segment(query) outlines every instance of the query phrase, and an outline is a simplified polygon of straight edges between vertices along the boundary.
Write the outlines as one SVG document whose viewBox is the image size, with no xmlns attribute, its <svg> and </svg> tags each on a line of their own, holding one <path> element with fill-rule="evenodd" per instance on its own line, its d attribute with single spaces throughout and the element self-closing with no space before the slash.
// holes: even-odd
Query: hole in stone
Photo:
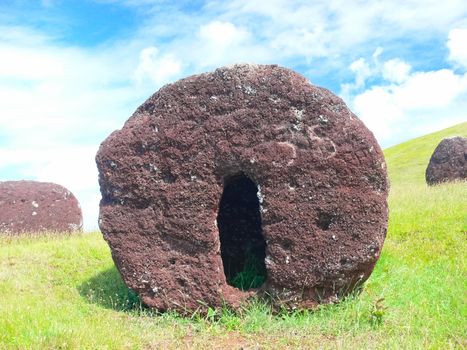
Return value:
<svg viewBox="0 0 467 350">
<path fill-rule="evenodd" d="M 260 287 L 266 279 L 265 254 L 266 243 L 262 234 L 260 206 L 257 194 L 258 189 L 255 183 L 242 173 L 226 179 L 217 217 L 217 223 L 220 235 L 221 253 L 225 275 L 228 284 L 243 290 Z"/>
<path fill-rule="evenodd" d="M 330 227 L 334 218 L 334 217 L 332 214 L 324 212 L 320 212 L 318 215 L 318 218 L 316 222 L 317 226 L 323 230 L 328 230 Z"/>
<path fill-rule="evenodd" d="M 169 183 L 167 184 L 174 183 L 176 181 L 176 177 L 169 171 L 164 171 L 162 174 L 162 179 L 164 183 Z"/>
<path fill-rule="evenodd" d="M 292 246 L 292 242 L 289 240 L 287 239 L 283 241 L 282 247 L 286 250 L 290 250 Z"/>
<path fill-rule="evenodd" d="M 179 278 L 178 277 L 177 282 L 178 282 L 180 286 L 185 287 L 187 286 L 187 284 L 186 280 Z"/>
</svg>

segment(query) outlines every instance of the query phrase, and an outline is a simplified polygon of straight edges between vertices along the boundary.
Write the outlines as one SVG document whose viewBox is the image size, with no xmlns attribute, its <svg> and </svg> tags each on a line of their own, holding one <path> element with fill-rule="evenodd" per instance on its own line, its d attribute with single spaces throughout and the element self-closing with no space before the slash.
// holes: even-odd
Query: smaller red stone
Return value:
<svg viewBox="0 0 467 350">
<path fill-rule="evenodd" d="M 444 182 L 467 179 L 467 138 L 458 136 L 457 137 L 447 138 L 443 139 L 436 148 L 431 158 L 428 166 L 426 170 L 426 181 L 429 185 L 433 185 Z"/>
<path fill-rule="evenodd" d="M 64 232 L 79 231 L 82 227 L 82 214 L 80 206 L 74 195 L 68 190 L 62 186 L 52 183 L 29 181 L 7 181 L 5 182 L 0 182 L 0 234 L 11 234 L 49 231 Z"/>
</svg>

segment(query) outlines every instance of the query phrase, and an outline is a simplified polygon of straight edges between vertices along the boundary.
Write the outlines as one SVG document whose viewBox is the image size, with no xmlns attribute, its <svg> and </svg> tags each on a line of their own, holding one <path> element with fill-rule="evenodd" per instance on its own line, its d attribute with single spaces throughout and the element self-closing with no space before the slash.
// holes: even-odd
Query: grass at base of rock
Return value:
<svg viewBox="0 0 467 350">
<path fill-rule="evenodd" d="M 324 305 L 313 311 L 284 311 L 274 315 L 268 304 L 255 299 L 236 314 L 229 309 L 213 310 L 206 316 L 181 317 L 174 313 L 159 314 L 141 306 L 136 295 L 126 288 L 113 264 L 108 247 L 100 233 L 61 236 L 55 234 L 43 237 L 0 237 L 0 349 L 54 349 L 231 349 L 248 348 L 275 349 L 317 348 L 376 349 L 434 349 L 465 348 L 467 344 L 466 270 L 467 200 L 467 186 L 465 182 L 428 187 L 421 176 L 431 154 L 425 148 L 433 149 L 442 137 L 449 136 L 444 131 L 411 142 L 387 150 L 386 154 L 391 180 L 389 230 L 381 257 L 373 273 L 360 294 L 352 295 L 336 305 Z M 449 132 L 467 136 L 467 122 Z"/>
<path fill-rule="evenodd" d="M 229 282 L 229 284 L 243 291 L 251 289 L 258 288 L 265 282 L 266 278 L 266 272 L 264 264 L 254 255 L 252 254 L 246 257 L 244 269 L 236 274 Z"/>
</svg>

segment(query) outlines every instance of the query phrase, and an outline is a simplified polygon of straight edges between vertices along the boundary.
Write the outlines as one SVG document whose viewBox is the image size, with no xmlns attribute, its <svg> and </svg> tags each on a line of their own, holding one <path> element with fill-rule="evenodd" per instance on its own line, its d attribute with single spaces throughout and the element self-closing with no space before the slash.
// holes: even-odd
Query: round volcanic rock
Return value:
<svg viewBox="0 0 467 350">
<path fill-rule="evenodd" d="M 96 157 L 102 196 L 99 223 L 116 265 L 128 287 L 137 292 L 146 305 L 162 310 L 174 309 L 184 313 L 225 304 L 235 307 L 247 297 L 257 294 L 271 295 L 276 303 L 286 307 L 312 307 L 321 302 L 331 302 L 346 294 L 369 277 L 379 256 L 386 234 L 388 210 L 387 201 L 388 184 L 383 154 L 373 135 L 339 98 L 327 90 L 310 84 L 305 78 L 290 70 L 273 65 L 237 65 L 218 69 L 214 72 L 189 77 L 164 87 L 148 99 L 127 121 L 122 129 L 114 132 L 102 143 Z M 242 290 L 231 285 L 250 271 L 260 277 Z"/>
<path fill-rule="evenodd" d="M 436 148 L 431 158 L 426 171 L 426 181 L 429 185 L 433 185 L 444 182 L 467 179 L 467 138 L 458 136 L 454 137 L 446 138 L 442 140 Z"/>
<path fill-rule="evenodd" d="M 78 201 L 70 191 L 58 184 L 32 181 L 7 181 L 5 182 L 0 182 L 0 234 L 4 233 L 10 234 L 39 232 L 44 231 L 67 232 L 80 230 L 82 226 L 82 213 Z"/>
</svg>

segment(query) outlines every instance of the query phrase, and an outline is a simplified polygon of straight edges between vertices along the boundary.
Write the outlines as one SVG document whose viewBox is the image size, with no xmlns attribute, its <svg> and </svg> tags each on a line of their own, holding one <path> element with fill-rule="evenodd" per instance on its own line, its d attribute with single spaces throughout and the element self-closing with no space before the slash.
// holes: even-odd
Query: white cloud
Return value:
<svg viewBox="0 0 467 350">
<path fill-rule="evenodd" d="M 466 120 L 467 96 L 467 73 L 459 73 L 452 69 L 445 68 L 436 70 L 422 71 L 414 70 L 412 66 L 400 58 L 396 58 L 380 61 L 382 50 L 376 50 L 372 56 L 372 60 L 368 61 L 362 57 L 354 61 L 348 68 L 354 75 L 354 82 L 341 84 L 341 96 L 345 99 L 360 118 L 375 135 L 381 144 L 386 147 L 419 135 L 437 130 Z M 450 59 L 459 62 L 462 58 L 465 42 L 460 43 L 464 35 L 463 31 L 450 31 L 447 45 L 451 51 Z"/>
<path fill-rule="evenodd" d="M 213 21 L 205 25 L 202 25 L 199 30 L 199 36 L 203 41 L 207 41 L 209 45 L 212 45 L 215 50 L 221 49 L 222 50 L 232 45 L 236 45 L 246 41 L 249 37 L 248 31 L 242 28 L 238 28 L 230 22 Z"/>
<path fill-rule="evenodd" d="M 393 95 L 389 89 L 382 87 L 374 87 L 356 96 L 355 97 L 352 103 L 354 111 L 365 124 L 375 135 L 380 142 L 391 138 L 393 130 L 392 126 L 400 120 L 403 116 L 403 111 L 395 102 Z"/>
<path fill-rule="evenodd" d="M 64 73 L 64 69 L 63 62 L 55 57 L 54 55 L 49 55 L 33 49 L 21 48 L 17 48 L 11 45 L 0 47 L 0 77 L 9 78 L 35 80 L 40 80 L 46 78 L 56 78 Z"/>
<path fill-rule="evenodd" d="M 229 22 L 213 21 L 200 26 L 194 46 L 190 46 L 193 51 L 193 56 L 196 60 L 196 64 L 200 67 L 205 67 L 228 64 L 243 56 L 247 58 L 247 55 L 243 55 L 245 48 L 248 44 L 250 38 L 250 34 L 246 29 L 236 26 Z"/>
<path fill-rule="evenodd" d="M 416 110 L 444 108 L 450 105 L 454 100 L 467 92 L 467 75 L 456 75 L 453 71 L 446 69 L 427 72 L 418 72 L 411 75 L 404 84 L 398 86 L 392 89 L 392 93 L 395 98 L 397 104 L 406 110 Z"/>
<path fill-rule="evenodd" d="M 461 29 L 457 28 L 450 31 L 449 34 L 449 38 L 447 44 L 448 48 L 450 52 L 449 59 L 466 68 L 467 68 L 467 28 Z"/>
<path fill-rule="evenodd" d="M 459 75 L 450 70 L 444 69 L 430 72 L 416 72 L 406 75 L 401 83 L 390 82 L 374 86 L 358 94 L 351 99 L 351 104 L 356 113 L 384 146 L 388 146 L 412 137 L 419 135 L 423 132 L 431 132 L 466 120 L 467 96 L 467 74 Z"/>
<path fill-rule="evenodd" d="M 0 42 L 2 45 L 13 44 L 21 44 L 23 48 L 30 46 L 28 45 L 34 46 L 47 43 L 49 41 L 50 37 L 34 30 L 29 28 L 24 27 L 15 25 L 0 25 Z"/>
<path fill-rule="evenodd" d="M 349 67 L 351 71 L 355 74 L 355 88 L 358 88 L 364 86 L 365 82 L 366 79 L 373 75 L 372 69 L 371 69 L 369 64 L 367 63 L 365 59 L 361 58 L 351 63 Z"/>
<path fill-rule="evenodd" d="M 348 68 L 354 75 L 354 81 L 351 83 L 345 83 L 341 85 L 341 90 L 340 95 L 346 100 L 350 100 L 355 91 L 358 91 L 365 87 L 367 79 L 374 77 L 381 74 L 382 66 L 380 62 L 379 63 L 379 58 L 383 52 L 383 48 L 377 47 L 372 55 L 372 59 L 369 61 L 362 57 L 354 61 L 350 64 Z"/>
<path fill-rule="evenodd" d="M 410 40 L 430 40 L 446 34 L 446 29 L 467 17 L 467 6 L 464 0 L 453 0 L 447 5 L 436 0 L 386 1 L 374 0 L 351 2 L 343 0 L 324 1 L 294 0 L 213 0 L 197 3 L 195 11 L 187 11 L 186 2 L 166 2 L 143 0 L 113 0 L 111 1 L 134 7 L 145 13 L 147 17 L 138 35 L 146 41 L 151 40 L 155 37 L 170 37 L 170 42 L 155 46 L 183 58 L 184 68 L 192 73 L 235 62 L 247 62 L 289 64 L 313 64 L 314 60 L 320 59 L 320 65 L 325 67 L 315 67 L 315 71 L 325 71 L 334 72 L 347 66 L 346 59 L 361 51 L 366 55 L 368 48 L 384 45 L 390 46 L 393 41 L 405 40 L 410 46 Z"/>
<path fill-rule="evenodd" d="M 181 73 L 182 68 L 182 62 L 172 55 L 168 54 L 161 56 L 159 54 L 159 50 L 155 47 L 148 47 L 141 50 L 139 64 L 135 72 L 135 77 L 138 83 L 144 82 L 145 80 L 149 80 L 156 85 L 162 85 Z"/>
<path fill-rule="evenodd" d="M 382 71 L 382 75 L 385 80 L 389 82 L 398 83 L 402 83 L 408 79 L 411 68 L 409 64 L 397 58 L 386 61 L 383 65 Z"/>
<path fill-rule="evenodd" d="M 315 26 L 312 28 L 301 27 L 295 28 L 290 28 L 282 32 L 278 32 L 276 36 L 271 41 L 271 48 L 275 49 L 279 54 L 288 56 L 293 55 L 301 55 L 307 57 L 320 57 L 324 56 L 330 51 L 328 42 L 322 39 L 326 37 L 324 28 L 319 26 Z"/>
<path fill-rule="evenodd" d="M 407 33 L 423 34 L 443 33 L 453 23 L 465 19 L 467 12 L 467 6 L 464 0 L 452 0 L 448 4 L 434 0 L 411 0 L 381 1 L 377 0 L 357 1 L 336 0 L 325 2 L 320 1 L 298 0 L 294 1 L 286 0 L 267 1 L 263 0 L 232 0 L 225 5 L 227 17 L 235 21 L 254 16 L 258 24 L 258 36 L 264 37 L 266 41 L 280 43 L 283 50 L 280 54 L 288 56 L 306 53 L 314 57 L 330 56 L 348 50 L 354 50 L 359 46 L 373 40 L 378 42 L 394 38 L 408 38 Z M 212 7 L 223 8 L 222 1 L 212 1 Z M 311 33 L 315 36 L 311 40 L 304 33 Z"/>
</svg>

